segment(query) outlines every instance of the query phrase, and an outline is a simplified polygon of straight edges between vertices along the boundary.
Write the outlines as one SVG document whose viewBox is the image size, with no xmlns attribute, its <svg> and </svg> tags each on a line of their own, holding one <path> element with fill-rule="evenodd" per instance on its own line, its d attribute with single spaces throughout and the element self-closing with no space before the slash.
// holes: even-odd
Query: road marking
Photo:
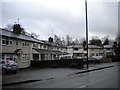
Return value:
<svg viewBox="0 0 120 90">
<path fill-rule="evenodd" d="M 85 85 L 83 86 L 77 87 L 80 88 L 86 88 L 88 86 Z"/>
<path fill-rule="evenodd" d="M 101 80 L 100 80 L 90 84 L 84 85 L 76 88 L 87 88 L 92 85 L 99 82 L 103 81 L 105 79 Z"/>
</svg>

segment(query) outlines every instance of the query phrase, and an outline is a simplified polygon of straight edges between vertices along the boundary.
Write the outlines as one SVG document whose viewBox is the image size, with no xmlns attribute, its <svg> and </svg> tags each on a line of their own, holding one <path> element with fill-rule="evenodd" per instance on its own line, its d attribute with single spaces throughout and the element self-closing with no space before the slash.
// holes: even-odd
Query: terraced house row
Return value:
<svg viewBox="0 0 120 90">
<path fill-rule="evenodd" d="M 30 66 L 31 62 L 31 60 L 55 60 L 59 55 L 63 55 L 67 53 L 67 48 L 63 46 L 58 45 L 52 42 L 39 40 L 26 35 L 18 34 L 16 34 L 11 31 L 6 30 L 4 29 L 0 29 L 0 36 L 2 36 L 0 42 L 1 40 L 2 52 L 2 59 L 13 60 L 17 62 L 20 69 L 21 68 L 25 68 Z M 50 40 L 52 39 L 50 38 L 49 38 Z"/>
<path fill-rule="evenodd" d="M 2 57 L 0 58 L 4 59 L 17 61 L 19 68 L 23 68 L 30 67 L 31 63 L 31 60 L 35 60 L 39 61 L 44 60 L 57 60 L 59 56 L 64 55 L 71 55 L 76 58 L 83 58 L 85 56 L 86 52 L 86 51 L 82 45 L 78 45 L 66 46 L 59 45 L 55 43 L 53 43 L 53 39 L 50 37 L 48 40 L 48 41 L 39 40 L 27 35 L 20 34 L 16 34 L 12 32 L 14 31 L 9 31 L 4 29 L 0 29 L 0 40 L 2 51 L 1 49 Z M 108 55 L 114 55 L 114 51 L 112 47 L 112 45 L 107 45 L 103 47 L 93 45 L 89 45 L 88 56 L 104 56 L 104 57 Z"/>
</svg>

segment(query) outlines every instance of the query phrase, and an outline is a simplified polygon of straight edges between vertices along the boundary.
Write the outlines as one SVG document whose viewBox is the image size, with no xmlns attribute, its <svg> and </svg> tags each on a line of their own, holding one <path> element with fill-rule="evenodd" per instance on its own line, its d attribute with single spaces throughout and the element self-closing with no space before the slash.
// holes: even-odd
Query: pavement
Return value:
<svg viewBox="0 0 120 90">
<path fill-rule="evenodd" d="M 56 78 L 67 77 L 69 76 L 83 73 L 90 72 L 103 69 L 113 67 L 117 64 L 119 63 L 113 62 L 115 63 L 111 62 L 109 63 L 105 63 L 95 64 L 91 64 L 89 65 L 89 69 L 84 68 L 84 69 L 67 68 L 42 68 L 44 69 L 37 68 L 33 68 L 23 69 L 19 70 L 17 74 L 10 74 L 2 76 L 2 83 L 3 87 L 5 86 L 17 84 L 32 82 L 39 81 L 48 80 Z M 86 67 L 86 65 L 83 66 Z"/>
</svg>

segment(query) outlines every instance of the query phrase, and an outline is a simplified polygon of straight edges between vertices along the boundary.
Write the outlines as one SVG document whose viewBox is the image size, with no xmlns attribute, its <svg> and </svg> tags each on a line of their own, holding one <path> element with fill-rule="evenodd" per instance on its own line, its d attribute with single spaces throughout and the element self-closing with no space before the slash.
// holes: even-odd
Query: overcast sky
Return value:
<svg viewBox="0 0 120 90">
<path fill-rule="evenodd" d="M 20 19 L 19 22 L 27 31 L 32 32 L 39 34 L 41 39 L 47 40 L 48 37 L 53 35 L 55 34 L 61 37 L 65 37 L 66 35 L 70 35 L 71 37 L 81 39 L 85 37 L 85 5 L 84 0 L 38 0 L 30 1 L 24 0 L 17 2 L 13 1 L 11 2 L 7 0 L 3 1 L 2 2 L 2 22 L 0 25 L 0 27 L 4 27 L 8 24 L 14 24 L 14 22 L 18 22 L 18 18 Z M 91 36 L 97 36 L 101 37 L 108 36 L 113 39 L 115 38 L 118 31 L 118 2 L 113 0 L 114 1 L 100 2 L 95 2 L 99 0 L 96 0 L 92 1 L 88 0 L 88 20 L 89 38 L 91 38 Z"/>
</svg>

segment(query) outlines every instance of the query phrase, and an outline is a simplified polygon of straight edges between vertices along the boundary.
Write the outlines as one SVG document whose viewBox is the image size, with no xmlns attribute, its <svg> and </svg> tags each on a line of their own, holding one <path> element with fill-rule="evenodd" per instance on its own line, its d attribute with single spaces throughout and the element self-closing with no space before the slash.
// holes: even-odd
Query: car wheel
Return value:
<svg viewBox="0 0 120 90">
<path fill-rule="evenodd" d="M 16 71 L 13 71 L 13 74 L 16 74 L 17 73 L 17 69 Z"/>
<path fill-rule="evenodd" d="M 7 70 L 6 69 L 2 69 L 2 75 L 3 75 L 7 74 Z"/>
</svg>

